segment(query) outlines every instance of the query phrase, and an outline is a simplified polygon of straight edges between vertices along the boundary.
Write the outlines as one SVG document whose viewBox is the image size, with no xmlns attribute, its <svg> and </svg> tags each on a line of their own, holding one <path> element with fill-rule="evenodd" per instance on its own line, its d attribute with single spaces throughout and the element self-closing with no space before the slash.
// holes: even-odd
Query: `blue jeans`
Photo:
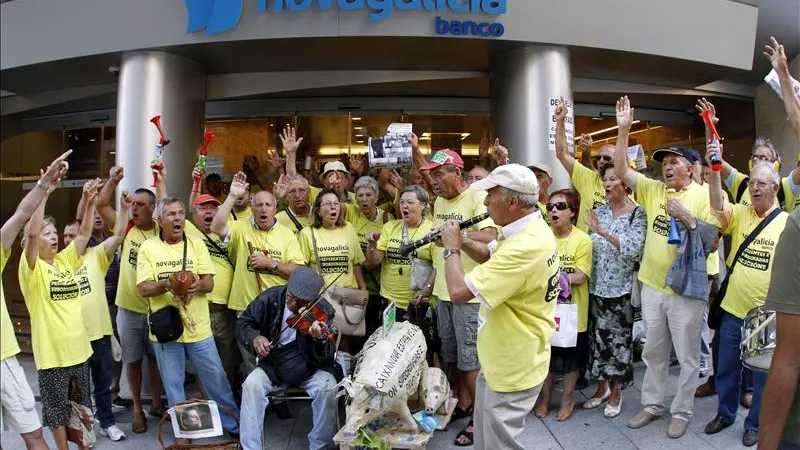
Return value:
<svg viewBox="0 0 800 450">
<path fill-rule="evenodd" d="M 184 387 L 186 358 L 188 357 L 210 398 L 229 410 L 238 421 L 239 411 L 234 399 L 212 336 L 204 340 L 193 343 L 172 342 L 163 344 L 154 342 L 153 347 L 157 361 L 162 382 L 167 394 L 168 401 L 171 407 L 186 400 Z M 220 415 L 223 429 L 231 433 L 239 433 L 239 428 L 236 422 L 220 409 Z"/>
<path fill-rule="evenodd" d="M 95 406 L 97 410 L 97 417 L 100 423 L 101 428 L 107 428 L 115 424 L 115 421 L 112 410 L 111 391 L 111 386 L 113 379 L 113 361 L 110 336 L 105 336 L 91 342 L 93 353 L 88 361 L 90 369 L 92 381 L 94 385 Z"/>
<path fill-rule="evenodd" d="M 334 387 L 337 383 L 333 375 L 319 369 L 315 374 L 299 385 L 312 399 L 313 428 L 308 436 L 310 450 L 321 450 L 326 449 L 333 444 L 332 440 L 336 432 L 338 409 Z M 248 376 L 242 387 L 242 416 L 240 441 L 244 450 L 262 450 L 262 438 L 265 410 L 269 403 L 268 395 L 272 392 L 286 388 L 286 386 L 274 386 L 267 375 L 261 368 L 257 367 Z"/>
<path fill-rule="evenodd" d="M 740 351 L 740 346 L 742 339 L 742 333 L 741 328 L 744 321 L 725 311 L 719 331 L 720 339 L 719 343 L 718 372 L 716 376 L 716 387 L 718 399 L 718 414 L 728 423 L 734 423 L 738 409 L 743 375 Z M 759 427 L 759 415 L 761 398 L 766 381 L 767 373 L 752 371 L 754 392 L 752 404 L 744 425 L 745 430 L 758 431 Z"/>
</svg>

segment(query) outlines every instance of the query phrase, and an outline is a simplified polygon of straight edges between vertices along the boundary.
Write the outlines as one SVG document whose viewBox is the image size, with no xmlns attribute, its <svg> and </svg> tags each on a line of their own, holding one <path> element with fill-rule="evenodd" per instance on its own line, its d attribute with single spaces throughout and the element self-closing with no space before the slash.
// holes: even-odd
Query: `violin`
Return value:
<svg viewBox="0 0 800 450">
<path fill-rule="evenodd" d="M 294 329 L 305 335 L 310 335 L 310 329 L 315 322 L 319 322 L 323 324 L 327 324 L 330 318 L 328 314 L 323 311 L 319 303 L 318 303 L 311 306 L 310 308 L 302 307 L 297 314 L 288 317 L 286 321 L 289 328 Z M 326 330 L 324 334 L 327 339 L 332 342 L 336 340 L 336 334 L 331 330 Z"/>
</svg>

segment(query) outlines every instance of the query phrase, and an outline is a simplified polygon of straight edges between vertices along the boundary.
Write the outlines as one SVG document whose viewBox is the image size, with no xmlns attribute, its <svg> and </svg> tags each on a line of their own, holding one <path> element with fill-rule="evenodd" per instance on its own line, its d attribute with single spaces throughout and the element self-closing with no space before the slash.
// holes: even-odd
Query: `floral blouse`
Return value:
<svg viewBox="0 0 800 450">
<path fill-rule="evenodd" d="M 598 297 L 611 298 L 620 297 L 631 293 L 632 274 L 635 266 L 640 260 L 642 255 L 645 241 L 647 221 L 645 210 L 641 207 L 637 207 L 634 211 L 615 218 L 610 205 L 604 205 L 595 209 L 598 225 L 620 239 L 620 249 L 616 248 L 613 244 L 600 235 L 593 233 L 589 234 L 593 242 L 593 259 L 592 276 L 590 280 L 590 293 Z"/>
</svg>

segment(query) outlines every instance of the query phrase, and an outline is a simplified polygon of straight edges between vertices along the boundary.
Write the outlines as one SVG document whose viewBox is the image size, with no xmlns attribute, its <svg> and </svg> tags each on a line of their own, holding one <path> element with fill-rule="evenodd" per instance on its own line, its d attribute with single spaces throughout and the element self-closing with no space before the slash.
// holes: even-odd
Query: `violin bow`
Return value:
<svg viewBox="0 0 800 450">
<path fill-rule="evenodd" d="M 330 283 L 324 288 L 313 302 L 309 306 L 304 309 L 307 310 L 303 312 L 302 315 L 306 314 L 323 300 L 325 294 L 339 279 L 346 272 L 342 272 Z M 277 338 L 278 342 L 280 342 L 280 338 L 286 331 L 291 329 L 295 329 L 296 323 L 291 326 L 286 326 L 282 329 Z"/>
</svg>

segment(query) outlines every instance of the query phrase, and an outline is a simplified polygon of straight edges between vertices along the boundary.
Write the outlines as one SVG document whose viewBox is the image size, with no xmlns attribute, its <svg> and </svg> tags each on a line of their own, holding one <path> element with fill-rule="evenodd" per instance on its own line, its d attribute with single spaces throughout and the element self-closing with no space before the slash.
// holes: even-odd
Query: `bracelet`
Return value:
<svg viewBox="0 0 800 450">
<path fill-rule="evenodd" d="M 43 184 L 41 179 L 39 179 L 36 184 L 36 187 L 38 187 L 42 189 L 43 191 L 47 192 L 47 187 Z"/>
</svg>

